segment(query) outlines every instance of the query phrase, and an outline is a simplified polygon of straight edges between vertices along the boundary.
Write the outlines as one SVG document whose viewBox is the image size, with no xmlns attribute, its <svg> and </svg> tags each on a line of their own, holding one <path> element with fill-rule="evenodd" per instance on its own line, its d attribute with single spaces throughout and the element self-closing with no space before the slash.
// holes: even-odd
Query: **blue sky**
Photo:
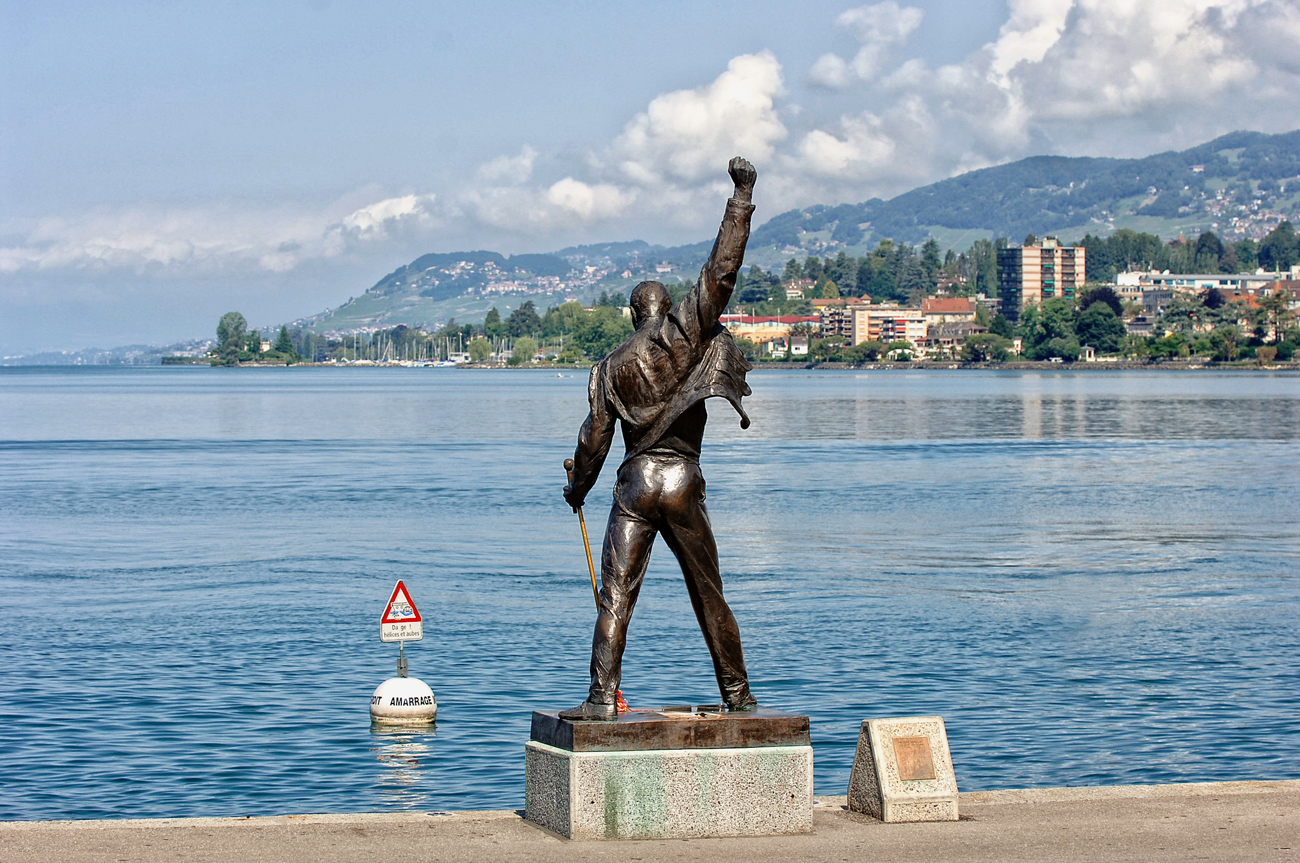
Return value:
<svg viewBox="0 0 1300 863">
<path fill-rule="evenodd" d="M 6 3 L 0 16 L 0 354 L 208 336 L 221 312 L 239 308 L 255 324 L 291 319 L 342 302 L 419 253 L 485 247 L 508 253 L 551 250 L 571 243 L 638 238 L 671 244 L 708 238 L 721 211 L 727 157 L 746 154 L 760 169 L 759 220 L 795 206 L 885 197 L 965 170 L 1041 153 L 1130 156 L 1193 145 L 1235 128 L 1282 132 L 1300 126 L 1300 4 L 1295 0 L 1018 0 L 995 2 L 776 3 L 316 3 Z"/>
</svg>

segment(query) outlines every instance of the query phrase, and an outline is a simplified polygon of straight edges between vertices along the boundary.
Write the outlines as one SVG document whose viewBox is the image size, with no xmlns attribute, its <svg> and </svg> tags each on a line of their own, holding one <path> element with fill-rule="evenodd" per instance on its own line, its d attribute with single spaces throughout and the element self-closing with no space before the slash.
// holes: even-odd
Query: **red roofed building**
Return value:
<svg viewBox="0 0 1300 863">
<path fill-rule="evenodd" d="M 974 321 L 976 312 L 976 304 L 971 298 L 951 298 L 929 297 L 922 300 L 922 312 L 927 322 L 931 326 L 943 323 L 969 322 Z"/>
</svg>

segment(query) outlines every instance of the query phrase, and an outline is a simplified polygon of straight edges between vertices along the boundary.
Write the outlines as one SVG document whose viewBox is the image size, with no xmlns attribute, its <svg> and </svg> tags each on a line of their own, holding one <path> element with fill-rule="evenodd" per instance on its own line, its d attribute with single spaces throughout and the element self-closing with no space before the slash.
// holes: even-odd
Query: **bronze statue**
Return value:
<svg viewBox="0 0 1300 863">
<path fill-rule="evenodd" d="M 601 557 L 599 611 L 593 640 L 589 697 L 580 706 L 559 715 L 568 720 L 616 720 L 616 702 L 628 624 L 642 584 L 654 538 L 660 532 L 681 566 L 693 607 L 710 653 L 723 700 L 730 711 L 746 711 L 758 706 L 749 688 L 738 625 L 724 598 L 716 546 L 705 504 L 705 483 L 698 463 L 707 414 L 704 401 L 712 397 L 726 398 L 740 415 L 742 429 L 751 424 L 740 403 L 751 392 L 744 379 L 750 367 L 719 319 L 733 291 L 749 233 L 756 170 L 738 156 L 730 161 L 729 172 L 735 185 L 715 243 L 696 285 L 675 305 L 663 283 L 645 280 L 636 286 L 629 297 L 635 333 L 592 369 L 589 385 L 590 412 L 580 430 L 571 483 L 564 488 L 564 499 L 575 509 L 581 506 L 596 480 L 612 443 L 616 419 L 621 423 L 626 453 L 619 469 Z"/>
</svg>

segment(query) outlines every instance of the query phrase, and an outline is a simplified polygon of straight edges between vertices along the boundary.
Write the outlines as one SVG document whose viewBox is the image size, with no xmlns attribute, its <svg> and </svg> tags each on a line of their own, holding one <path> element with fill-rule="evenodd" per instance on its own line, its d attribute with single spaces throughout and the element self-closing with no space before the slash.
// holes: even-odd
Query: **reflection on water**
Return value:
<svg viewBox="0 0 1300 863">
<path fill-rule="evenodd" d="M 372 750 L 379 767 L 376 772 L 374 785 L 379 799 L 387 808 L 402 809 L 430 808 L 435 785 L 433 773 L 433 742 L 437 736 L 433 726 L 423 727 L 388 725 L 380 723 L 371 723 Z"/>
</svg>

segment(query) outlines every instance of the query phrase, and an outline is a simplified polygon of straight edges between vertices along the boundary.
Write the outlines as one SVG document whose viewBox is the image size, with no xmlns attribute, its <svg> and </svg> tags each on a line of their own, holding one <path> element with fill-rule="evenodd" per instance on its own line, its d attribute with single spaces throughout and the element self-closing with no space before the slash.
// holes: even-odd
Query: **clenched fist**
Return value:
<svg viewBox="0 0 1300 863">
<path fill-rule="evenodd" d="M 757 173 L 753 165 L 744 158 L 737 156 L 730 161 L 728 170 L 736 189 L 735 197 L 746 201 L 750 200 L 752 192 L 756 179 Z"/>
</svg>

